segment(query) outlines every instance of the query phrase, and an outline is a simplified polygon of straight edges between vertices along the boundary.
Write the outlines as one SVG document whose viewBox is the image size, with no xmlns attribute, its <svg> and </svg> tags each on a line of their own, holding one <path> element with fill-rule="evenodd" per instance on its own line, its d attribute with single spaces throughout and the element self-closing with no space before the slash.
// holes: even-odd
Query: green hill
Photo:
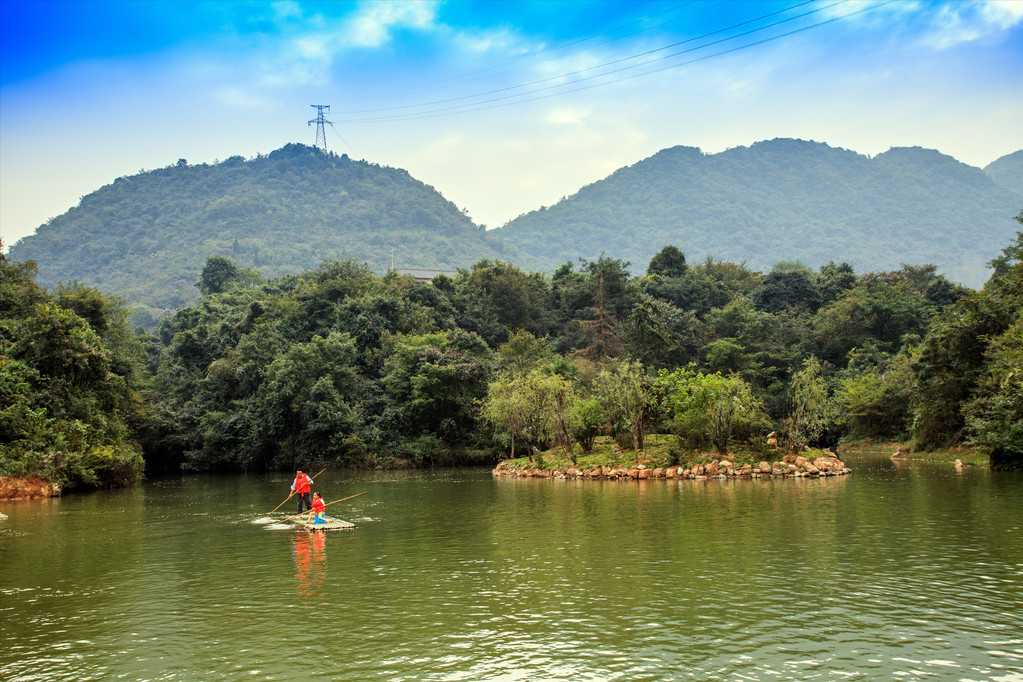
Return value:
<svg viewBox="0 0 1023 682">
<path fill-rule="evenodd" d="M 393 261 L 396 267 L 453 270 L 487 257 L 511 258 L 499 240 L 478 228 L 462 211 L 431 187 L 411 177 L 406 171 L 323 153 L 309 146 L 291 144 L 250 161 L 236 156 L 214 165 L 189 165 L 182 159 L 177 165 L 120 178 L 84 197 L 77 207 L 41 226 L 36 233 L 15 243 L 8 254 L 12 260 L 37 260 L 40 283 L 51 286 L 60 281 L 77 280 L 121 296 L 139 309 L 138 321 L 148 322 L 198 299 L 195 283 L 208 256 L 227 255 L 240 266 L 256 268 L 267 278 L 315 268 L 322 260 L 352 258 L 369 263 L 372 269 L 383 274 Z"/>
<path fill-rule="evenodd" d="M 520 216 L 495 232 L 546 270 L 578 257 L 596 259 L 602 252 L 631 262 L 634 274 L 643 272 L 651 257 L 667 243 L 680 247 L 691 261 L 707 258 L 746 262 L 750 267 L 766 270 L 779 261 L 798 259 L 808 266 L 818 266 L 832 259 L 849 261 L 858 271 L 887 270 L 906 264 L 934 263 L 950 278 L 977 287 L 987 278 L 985 265 L 1015 233 L 1014 217 L 1023 207 L 1023 194 L 1001 187 L 982 171 L 932 150 L 898 147 L 873 158 L 820 143 L 778 138 L 708 156 L 692 146 L 670 148 L 584 188 L 555 205 Z"/>
<path fill-rule="evenodd" d="M 1023 194 L 1023 149 L 1001 157 L 984 167 L 984 172 L 996 183 L 1003 187 L 1019 194 Z"/>
</svg>

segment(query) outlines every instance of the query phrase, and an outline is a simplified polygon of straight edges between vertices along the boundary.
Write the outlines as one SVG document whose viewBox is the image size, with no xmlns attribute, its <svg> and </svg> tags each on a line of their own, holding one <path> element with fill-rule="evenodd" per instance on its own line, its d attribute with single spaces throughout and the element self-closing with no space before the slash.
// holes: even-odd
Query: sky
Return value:
<svg viewBox="0 0 1023 682">
<path fill-rule="evenodd" d="M 404 169 L 466 211 L 476 223 L 495 228 L 671 146 L 695 146 L 710 154 L 779 137 L 809 139 L 873 156 L 892 147 L 923 146 L 979 168 L 1023 146 L 1023 0 L 936 2 L 905 0 L 682 1 L 604 0 L 517 1 L 219 2 L 0 0 L 0 237 L 6 247 L 77 204 L 81 197 L 122 176 L 175 164 L 180 157 L 193 164 L 268 153 L 290 142 L 316 143 L 315 105 L 327 105 L 326 147 L 353 158 Z"/>
</svg>

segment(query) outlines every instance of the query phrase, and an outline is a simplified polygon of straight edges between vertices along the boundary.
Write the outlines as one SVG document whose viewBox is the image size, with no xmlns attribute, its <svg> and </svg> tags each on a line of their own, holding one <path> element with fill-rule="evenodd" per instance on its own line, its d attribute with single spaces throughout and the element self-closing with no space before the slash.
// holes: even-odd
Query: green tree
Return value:
<svg viewBox="0 0 1023 682">
<path fill-rule="evenodd" d="M 681 250 L 672 245 L 666 245 L 650 260 L 647 270 L 647 275 L 665 278 L 678 278 L 685 275 L 687 268 L 685 256 Z"/>
<path fill-rule="evenodd" d="M 595 384 L 596 396 L 604 408 L 607 422 L 612 428 L 612 432 L 616 432 L 620 429 L 630 432 L 638 461 L 639 453 L 645 446 L 645 431 L 647 420 L 654 405 L 651 390 L 651 380 L 647 377 L 641 364 L 634 362 L 614 362 L 604 365 L 597 375 Z"/>
<path fill-rule="evenodd" d="M 218 293 L 225 291 L 230 285 L 240 279 L 240 270 L 231 259 L 223 256 L 212 256 L 205 262 L 196 285 L 203 295 Z"/>
<path fill-rule="evenodd" d="M 675 421 L 674 427 L 684 446 L 695 448 L 708 440 L 713 443 L 719 453 L 726 454 L 729 442 L 737 436 L 749 435 L 751 428 L 767 419 L 761 403 L 747 383 L 737 376 L 723 376 L 719 373 L 703 374 L 691 366 L 669 372 L 662 371 L 655 382 L 654 389 L 659 398 L 662 407 Z"/>
<path fill-rule="evenodd" d="M 571 452 L 572 434 L 568 431 L 570 407 L 572 403 L 572 391 L 570 383 L 561 376 L 535 369 L 525 374 L 504 373 L 490 383 L 482 412 L 484 419 L 496 428 L 509 434 L 511 442 L 511 455 L 514 459 L 516 441 L 520 440 L 528 447 L 542 445 L 541 449 L 558 440 Z"/>
<path fill-rule="evenodd" d="M 829 397 L 826 383 L 823 377 L 821 364 L 815 356 L 811 356 L 803 361 L 801 369 L 793 375 L 789 390 L 791 403 L 790 420 L 790 436 L 793 446 L 798 450 L 818 440 L 834 422 L 834 411 Z"/>
<path fill-rule="evenodd" d="M 972 442 L 988 449 L 991 453 L 991 465 L 993 469 L 1023 469 L 1023 315 L 1018 315 L 1017 320 L 1006 332 L 991 342 L 986 351 L 986 373 L 980 378 L 974 397 L 963 407 Z"/>
</svg>

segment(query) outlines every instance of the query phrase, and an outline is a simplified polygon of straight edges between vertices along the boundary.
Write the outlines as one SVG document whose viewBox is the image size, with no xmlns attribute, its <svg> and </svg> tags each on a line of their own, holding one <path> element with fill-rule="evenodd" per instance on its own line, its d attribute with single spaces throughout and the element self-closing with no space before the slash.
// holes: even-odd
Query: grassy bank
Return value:
<svg viewBox="0 0 1023 682">
<path fill-rule="evenodd" d="M 840 445 L 839 451 L 840 455 L 846 453 L 861 454 L 881 454 L 890 456 L 899 451 L 898 460 L 912 460 L 954 463 L 957 459 L 967 465 L 987 467 L 991 464 L 988 454 L 976 448 L 964 445 L 960 445 L 931 451 L 914 451 L 910 443 L 906 442 L 878 442 L 868 440 L 844 443 Z"/>
</svg>

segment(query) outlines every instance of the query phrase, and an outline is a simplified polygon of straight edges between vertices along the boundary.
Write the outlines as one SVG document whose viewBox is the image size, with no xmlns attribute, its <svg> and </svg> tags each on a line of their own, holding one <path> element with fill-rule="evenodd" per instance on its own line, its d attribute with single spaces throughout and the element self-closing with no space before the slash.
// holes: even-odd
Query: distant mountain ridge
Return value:
<svg viewBox="0 0 1023 682">
<path fill-rule="evenodd" d="M 799 259 L 813 268 L 833 259 L 849 261 L 859 272 L 897 268 L 900 263 L 935 263 L 948 277 L 976 287 L 986 279 L 986 263 L 1006 245 L 1018 226 L 1012 219 L 1023 207 L 1023 191 L 1015 192 L 998 184 L 984 172 L 931 149 L 894 148 L 873 158 L 822 143 L 790 139 L 777 139 L 708 155 L 693 147 L 671 147 L 583 188 L 553 206 L 522 215 L 496 231 L 503 240 L 548 270 L 576 257 L 595 259 L 602 253 L 632 262 L 633 273 L 641 274 L 652 256 L 667 243 L 681 248 L 690 260 L 707 258 L 746 262 L 751 268 L 765 270 L 781 260 Z"/>
<path fill-rule="evenodd" d="M 998 159 L 984 167 L 984 172 L 998 184 L 1005 188 L 1023 195 L 1023 150 L 1019 150 Z"/>
<path fill-rule="evenodd" d="M 73 278 L 125 298 L 129 304 L 142 308 L 142 323 L 191 303 L 199 297 L 195 284 L 205 260 L 214 255 L 227 255 L 240 266 L 256 268 L 267 278 L 314 268 L 325 259 L 355 258 L 383 274 L 393 261 L 396 266 L 453 270 L 487 257 L 509 259 L 515 255 L 431 187 L 415 179 L 405 171 L 325 153 L 305 145 L 293 144 L 248 161 L 237 155 L 217 164 L 188 165 L 184 159 L 169 167 L 120 178 L 82 198 L 81 203 L 13 245 L 8 256 L 15 260 L 37 260 L 39 282 L 50 286 Z"/>
<path fill-rule="evenodd" d="M 829 260 L 848 261 L 860 272 L 898 268 L 900 264 L 934 263 L 949 277 L 977 288 L 986 278 L 986 263 L 1004 248 L 1019 226 L 1012 219 L 1023 207 L 1023 190 L 1010 189 L 1023 181 L 1023 151 L 1005 156 L 981 171 L 931 149 L 895 148 L 873 158 L 816 142 L 780 138 L 709 155 L 694 147 L 672 147 L 618 171 L 548 208 L 526 213 L 498 229 L 486 231 L 435 190 L 406 172 L 293 144 L 250 160 L 237 156 L 216 164 L 178 164 L 121 178 L 85 196 L 79 204 L 10 247 L 11 260 L 36 260 L 43 285 L 75 279 L 125 298 L 144 324 L 197 299 L 196 281 L 208 256 L 223 255 L 270 278 L 314 268 L 323 260 L 351 258 L 368 263 L 378 274 L 394 267 L 448 270 L 467 268 L 482 258 L 499 258 L 523 269 L 551 272 L 565 262 L 607 256 L 629 261 L 633 274 L 643 274 L 650 259 L 667 243 L 681 248 L 692 262 L 708 256 L 766 270 L 778 261 L 796 259 L 813 268 Z"/>
</svg>

